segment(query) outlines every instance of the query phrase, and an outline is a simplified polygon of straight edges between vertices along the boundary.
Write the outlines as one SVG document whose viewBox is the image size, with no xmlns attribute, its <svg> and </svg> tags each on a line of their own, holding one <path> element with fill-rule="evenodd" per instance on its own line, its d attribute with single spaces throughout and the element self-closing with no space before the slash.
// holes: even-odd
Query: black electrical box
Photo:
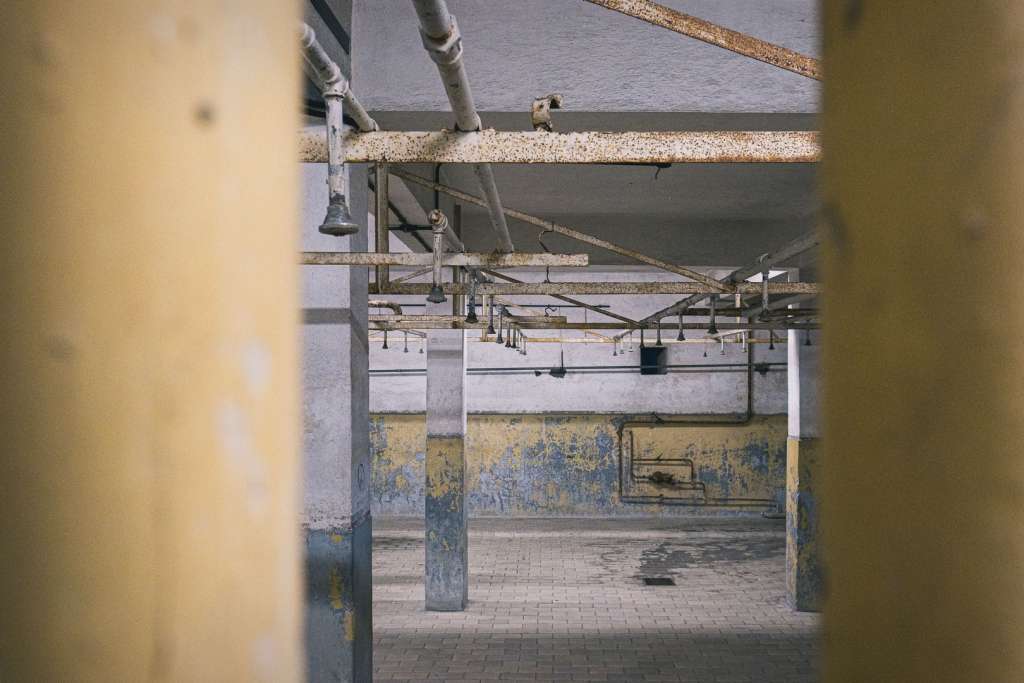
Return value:
<svg viewBox="0 0 1024 683">
<path fill-rule="evenodd" d="M 642 346 L 640 352 L 641 374 L 650 375 L 660 375 L 667 374 L 665 346 Z"/>
</svg>

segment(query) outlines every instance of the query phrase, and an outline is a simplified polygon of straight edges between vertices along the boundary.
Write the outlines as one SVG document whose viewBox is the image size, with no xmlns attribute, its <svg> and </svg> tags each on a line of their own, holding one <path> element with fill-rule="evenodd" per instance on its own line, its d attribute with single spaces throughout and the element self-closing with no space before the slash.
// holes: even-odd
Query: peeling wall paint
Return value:
<svg viewBox="0 0 1024 683">
<path fill-rule="evenodd" d="M 466 439 L 466 496 L 470 515 L 575 516 L 720 513 L 772 509 L 781 504 L 785 493 L 786 415 L 756 416 L 747 423 L 635 425 L 631 416 L 613 415 L 553 414 L 508 415 L 469 415 Z M 370 436 L 373 465 L 373 514 L 422 516 L 424 508 L 426 429 L 423 414 L 372 414 Z M 682 483 L 690 481 L 700 484 L 704 494 L 694 495 L 694 487 L 638 481 L 627 491 L 633 496 L 689 497 L 691 505 L 624 502 L 620 497 L 620 433 L 634 431 L 633 450 L 647 462 L 661 458 L 668 462 L 690 461 L 692 478 L 678 477 Z"/>
<path fill-rule="evenodd" d="M 819 538 L 819 511 L 816 490 L 822 463 L 822 441 L 817 438 L 799 438 L 789 437 L 787 444 L 788 451 L 787 460 L 786 537 L 787 545 L 787 596 L 790 603 L 795 609 L 802 611 L 819 611 L 824 590 L 824 576 Z"/>
</svg>

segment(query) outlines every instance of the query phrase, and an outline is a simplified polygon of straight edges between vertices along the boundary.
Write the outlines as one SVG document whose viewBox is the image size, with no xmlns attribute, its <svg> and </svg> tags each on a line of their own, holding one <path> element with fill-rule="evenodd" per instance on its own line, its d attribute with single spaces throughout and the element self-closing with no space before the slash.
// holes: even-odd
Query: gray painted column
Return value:
<svg viewBox="0 0 1024 683">
<path fill-rule="evenodd" d="M 308 267 L 303 267 L 303 287 L 304 525 L 306 552 L 306 635 L 307 676 L 313 681 L 371 681 L 372 675 L 371 524 L 370 514 L 369 397 L 367 330 L 367 268 Z M 327 202 L 326 165 L 303 165 L 302 248 L 307 250 L 367 251 L 367 180 L 365 167 L 351 167 L 350 209 L 363 229 L 346 238 L 324 236 L 317 231 Z"/>
<path fill-rule="evenodd" d="M 431 330 L 427 339 L 426 415 L 427 428 L 425 505 L 425 581 L 426 609 L 434 611 L 463 611 L 468 603 L 468 547 L 465 484 L 465 442 L 466 420 L 465 372 L 466 346 L 464 330 Z M 448 302 L 427 305 L 427 314 L 452 314 L 450 298 Z"/>
<path fill-rule="evenodd" d="M 792 331 L 788 331 L 788 423 L 786 497 L 787 542 L 786 549 L 787 581 L 787 597 L 793 608 L 802 611 L 816 611 L 820 609 L 823 587 L 822 553 L 819 544 L 819 514 L 822 455 L 818 391 L 820 338 L 816 332 Z"/>
</svg>

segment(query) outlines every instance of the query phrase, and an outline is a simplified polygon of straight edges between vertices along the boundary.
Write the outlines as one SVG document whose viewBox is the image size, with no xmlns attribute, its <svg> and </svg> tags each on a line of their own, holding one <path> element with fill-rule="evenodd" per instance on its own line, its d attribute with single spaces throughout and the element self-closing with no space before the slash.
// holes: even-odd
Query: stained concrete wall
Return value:
<svg viewBox="0 0 1024 683">
<path fill-rule="evenodd" d="M 480 111 L 528 111 L 533 98 L 554 92 L 563 94 L 569 111 L 817 112 L 817 84 L 811 80 L 579 0 L 520 0 L 511 3 L 492 0 L 452 0 L 449 4 L 464 36 L 465 60 Z M 353 24 L 365 48 L 356 53 L 354 70 L 363 76 L 360 94 L 369 109 L 393 111 L 443 111 L 449 109 L 434 66 L 422 48 L 412 4 L 406 0 L 377 0 L 355 4 Z M 767 3 L 744 0 L 662 0 L 662 4 L 811 55 L 817 55 L 817 3 L 813 0 L 773 0 Z"/>
<path fill-rule="evenodd" d="M 542 415 L 505 414 L 470 416 L 466 438 L 466 489 L 470 515 L 581 516 L 760 512 L 780 505 L 785 486 L 786 416 L 755 417 L 745 424 L 650 424 L 648 416 L 546 414 Z M 424 467 L 426 436 L 424 415 L 373 415 L 370 435 L 373 465 L 373 514 L 422 515 L 424 502 Z M 624 432 L 634 457 L 664 461 L 657 465 L 637 465 L 636 475 L 647 476 L 656 471 L 674 474 L 676 483 L 661 485 L 633 478 L 623 469 L 620 449 Z M 660 495 L 676 503 L 686 499 L 688 505 L 656 505 L 652 499 Z"/>
<path fill-rule="evenodd" d="M 785 486 L 787 411 L 786 336 L 776 335 L 774 350 L 762 343 L 751 346 L 752 363 L 773 363 L 751 373 L 749 401 L 755 418 L 747 425 L 671 425 L 649 434 L 637 431 L 632 442 L 639 458 L 663 458 L 665 467 L 646 468 L 641 477 L 659 470 L 673 475 L 678 481 L 663 487 L 622 475 L 621 435 L 631 422 L 657 413 L 661 419 L 741 420 L 748 408 L 747 354 L 739 343 L 722 345 L 705 338 L 703 330 L 687 330 L 688 344 L 666 344 L 667 364 L 689 366 L 664 375 L 639 375 L 639 335 L 616 356 L 608 343 L 527 343 L 527 356 L 490 341 L 480 342 L 480 332 L 466 331 L 469 369 L 465 397 L 469 419 L 466 445 L 468 513 L 475 515 L 615 515 L 723 513 L 781 508 Z M 425 374 L 421 339 L 410 336 L 407 347 L 401 332 L 391 332 L 387 351 L 380 332 L 370 337 L 371 447 L 374 473 L 372 506 L 375 514 L 423 514 Z M 670 280 L 676 277 L 647 268 L 609 267 L 550 271 L 550 280 Z M 611 304 L 617 312 L 637 319 L 675 302 L 680 296 L 579 296 L 590 304 Z M 607 319 L 581 309 L 565 307 L 548 312 L 577 321 Z M 410 313 L 423 313 L 423 297 L 390 297 Z M 562 352 L 569 374 L 560 380 L 545 371 L 560 364 Z M 544 271 L 518 271 L 520 280 L 544 280 Z M 522 297 L 520 303 L 559 303 L 545 297 Z M 654 505 L 651 500 L 659 495 L 677 499 L 669 505 Z M 529 331 L 532 336 L 558 337 L 559 331 Z M 583 340 L 578 331 L 562 331 L 565 340 Z M 677 331 L 665 329 L 662 340 L 675 341 Z M 622 487 L 638 502 L 623 501 Z M 656 343 L 653 331 L 644 336 L 648 344 Z M 719 277 L 724 269 L 705 269 Z M 472 374 L 486 368 L 489 374 Z"/>
</svg>

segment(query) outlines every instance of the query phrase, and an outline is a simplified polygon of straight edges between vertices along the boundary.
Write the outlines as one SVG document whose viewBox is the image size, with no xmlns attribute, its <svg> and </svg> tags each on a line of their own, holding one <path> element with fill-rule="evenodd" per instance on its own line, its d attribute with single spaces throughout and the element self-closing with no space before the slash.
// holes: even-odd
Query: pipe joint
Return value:
<svg viewBox="0 0 1024 683">
<path fill-rule="evenodd" d="M 323 80 L 321 95 L 326 100 L 333 98 L 340 100 L 344 100 L 351 95 L 351 90 L 349 81 L 342 75 L 340 69 L 337 65 L 333 65 L 334 69 L 337 72 L 329 78 Z"/>
<path fill-rule="evenodd" d="M 461 35 L 455 17 L 451 15 L 451 23 L 447 34 L 441 37 L 430 36 L 421 26 L 420 33 L 422 43 L 432 60 L 440 66 L 451 66 L 461 61 L 463 50 Z"/>
</svg>

